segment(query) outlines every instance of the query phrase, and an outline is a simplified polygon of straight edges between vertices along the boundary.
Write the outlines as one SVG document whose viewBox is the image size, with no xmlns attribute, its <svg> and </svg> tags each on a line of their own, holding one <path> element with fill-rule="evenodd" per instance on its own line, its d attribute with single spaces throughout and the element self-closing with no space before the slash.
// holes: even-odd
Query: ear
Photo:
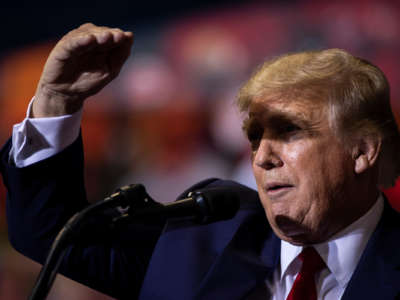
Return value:
<svg viewBox="0 0 400 300">
<path fill-rule="evenodd" d="M 361 138 L 355 145 L 352 152 L 354 161 L 354 170 L 356 174 L 360 174 L 372 167 L 376 164 L 381 148 L 381 139 L 378 137 L 367 136 Z"/>
</svg>

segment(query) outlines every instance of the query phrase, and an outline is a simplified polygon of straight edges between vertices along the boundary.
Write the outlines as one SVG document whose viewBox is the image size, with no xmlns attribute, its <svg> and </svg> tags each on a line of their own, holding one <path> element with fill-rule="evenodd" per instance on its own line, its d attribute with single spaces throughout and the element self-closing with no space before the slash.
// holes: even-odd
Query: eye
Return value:
<svg viewBox="0 0 400 300">
<path fill-rule="evenodd" d="M 251 134 L 247 136 L 250 143 L 252 151 L 256 151 L 258 148 L 260 143 L 261 137 L 262 139 L 262 134 Z"/>
<path fill-rule="evenodd" d="M 257 122 L 253 120 L 246 120 L 243 127 L 244 130 L 251 145 L 252 152 L 258 149 L 260 141 L 263 135 L 264 130 L 262 126 Z"/>
<path fill-rule="evenodd" d="M 295 124 L 291 123 L 287 123 L 289 124 L 284 124 L 281 128 L 282 133 L 286 134 L 291 133 L 293 133 L 299 131 L 301 128 Z"/>
</svg>

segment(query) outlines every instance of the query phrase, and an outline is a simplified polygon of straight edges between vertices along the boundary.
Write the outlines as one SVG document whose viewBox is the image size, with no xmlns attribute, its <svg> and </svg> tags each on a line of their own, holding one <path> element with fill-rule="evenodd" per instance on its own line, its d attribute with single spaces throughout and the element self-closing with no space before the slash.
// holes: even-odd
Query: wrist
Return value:
<svg viewBox="0 0 400 300">
<path fill-rule="evenodd" d="M 54 91 L 44 86 L 39 86 L 35 94 L 35 98 L 32 104 L 32 109 L 29 117 L 34 118 L 55 117 L 59 116 L 72 114 L 76 112 L 82 108 L 84 100 L 72 95 L 68 95 Z"/>
</svg>

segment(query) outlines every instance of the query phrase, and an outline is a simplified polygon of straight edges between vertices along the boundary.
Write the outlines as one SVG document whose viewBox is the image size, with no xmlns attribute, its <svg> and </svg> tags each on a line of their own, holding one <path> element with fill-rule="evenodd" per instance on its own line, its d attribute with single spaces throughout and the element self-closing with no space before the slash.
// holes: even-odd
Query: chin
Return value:
<svg viewBox="0 0 400 300">
<path fill-rule="evenodd" d="M 301 235 L 289 236 L 284 236 L 286 235 L 279 236 L 281 239 L 291 244 L 298 246 L 304 246 L 308 245 L 315 244 L 309 236 L 305 234 L 299 234 Z"/>
<path fill-rule="evenodd" d="M 310 229 L 299 222 L 286 216 L 280 215 L 275 217 L 273 221 L 272 228 L 279 238 L 288 242 L 295 245 L 302 245 L 315 244 L 317 241 L 316 236 Z"/>
</svg>

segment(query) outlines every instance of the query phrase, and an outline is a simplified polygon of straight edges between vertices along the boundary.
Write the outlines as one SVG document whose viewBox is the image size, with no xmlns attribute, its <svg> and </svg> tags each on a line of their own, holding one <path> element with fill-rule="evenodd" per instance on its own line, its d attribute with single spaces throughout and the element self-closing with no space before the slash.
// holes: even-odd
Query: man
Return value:
<svg viewBox="0 0 400 300">
<path fill-rule="evenodd" d="M 393 184 L 400 171 L 399 153 L 400 147 L 399 133 L 390 108 L 388 83 L 382 72 L 376 67 L 341 50 L 332 49 L 283 56 L 264 64 L 241 89 L 238 102 L 241 110 L 247 114 L 244 127 L 252 146 L 252 165 L 260 197 L 253 191 L 230 181 L 208 180 L 191 187 L 188 191 L 217 186 L 224 186 L 237 190 L 241 200 L 241 207 L 234 219 L 200 226 L 185 220 L 172 220 L 160 225 L 129 225 L 94 246 L 82 242 L 70 247 L 60 267 L 60 273 L 120 299 L 394 299 L 400 295 L 400 255 L 397 249 L 400 238 L 400 223 L 398 214 L 388 205 L 377 186 Z M 79 136 L 79 120 L 84 100 L 98 91 L 117 75 L 129 53 L 132 42 L 132 33 L 86 24 L 62 37 L 48 58 L 33 101 L 28 110 L 28 118 L 14 128 L 13 137 L 2 150 L 2 173 L 9 192 L 7 205 L 10 240 L 16 249 L 42 263 L 54 237 L 71 215 L 87 206 L 82 175 L 83 162 L 81 141 Z"/>
</svg>

